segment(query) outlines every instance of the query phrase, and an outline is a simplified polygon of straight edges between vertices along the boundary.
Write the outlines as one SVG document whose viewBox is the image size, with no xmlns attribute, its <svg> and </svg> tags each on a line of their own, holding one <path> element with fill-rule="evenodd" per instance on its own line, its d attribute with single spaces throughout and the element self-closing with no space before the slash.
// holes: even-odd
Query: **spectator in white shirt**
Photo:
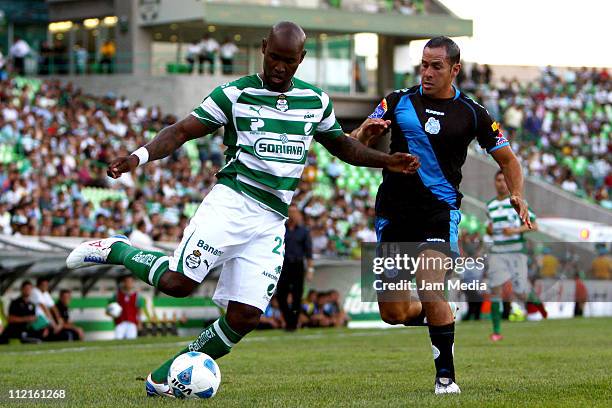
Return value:
<svg viewBox="0 0 612 408">
<path fill-rule="evenodd" d="M 569 192 L 572 193 L 576 193 L 578 189 L 578 186 L 573 176 L 570 176 L 564 180 L 561 184 L 561 186 L 564 190 Z"/>
<path fill-rule="evenodd" d="M 149 234 L 147 234 L 147 225 L 144 220 L 140 220 L 135 228 L 132 232 L 129 237 L 130 241 L 136 245 L 144 248 L 153 246 L 153 241 Z"/>
<path fill-rule="evenodd" d="M 14 72 L 18 75 L 25 75 L 25 57 L 30 54 L 31 50 L 28 44 L 24 40 L 19 37 L 16 37 L 14 42 L 10 49 L 9 54 L 12 60 Z"/>
<path fill-rule="evenodd" d="M 8 235 L 12 235 L 11 220 L 11 215 L 9 211 L 8 212 L 8 207 L 6 203 L 0 202 L 0 233 Z"/>
<path fill-rule="evenodd" d="M 200 45 L 199 66 L 199 73 L 202 75 L 205 61 L 209 63 L 209 70 L 210 74 L 214 74 L 214 67 L 215 63 L 216 55 L 219 50 L 219 45 L 217 41 L 211 38 L 209 34 L 205 34 L 199 44 Z"/>
<path fill-rule="evenodd" d="M 193 71 L 193 68 L 196 60 L 199 60 L 199 57 L 201 53 L 201 48 L 200 44 L 196 41 L 193 41 L 192 43 L 187 46 L 186 61 L 188 62 L 189 66 L 189 71 L 190 75 Z"/>
<path fill-rule="evenodd" d="M 223 43 L 220 48 L 220 58 L 222 66 L 222 71 L 224 75 L 233 75 L 233 62 L 235 55 L 239 50 L 235 43 L 232 42 L 229 37 L 226 37 Z"/>
<path fill-rule="evenodd" d="M 3 54 L 1 50 L 0 51 L 0 81 L 2 81 L 6 80 L 7 76 L 6 71 L 6 61 Z"/>
<path fill-rule="evenodd" d="M 30 301 L 36 306 L 36 314 L 38 319 L 47 321 L 47 325 L 55 333 L 59 332 L 60 326 L 55 322 L 61 319 L 55 308 L 55 303 L 49 292 L 49 281 L 47 277 L 39 277 L 37 280 L 36 287 L 32 289 Z M 58 314 L 55 317 L 54 314 Z"/>
</svg>

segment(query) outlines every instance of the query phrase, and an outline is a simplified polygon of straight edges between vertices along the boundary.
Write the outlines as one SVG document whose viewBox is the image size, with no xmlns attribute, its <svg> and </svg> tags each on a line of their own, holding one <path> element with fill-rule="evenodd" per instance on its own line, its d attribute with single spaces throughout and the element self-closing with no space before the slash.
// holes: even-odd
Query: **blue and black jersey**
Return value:
<svg viewBox="0 0 612 408">
<path fill-rule="evenodd" d="M 458 189 L 462 178 L 461 169 L 466 159 L 468 146 L 475 137 L 481 147 L 490 153 L 509 144 L 499 129 L 499 125 L 491 119 L 486 109 L 455 88 L 455 97 L 448 99 L 433 99 L 423 95 L 421 86 L 416 86 L 409 89 L 398 90 L 386 96 L 369 117 L 392 120 L 390 152 L 407 152 L 419 157 L 421 165 L 417 173 L 412 175 L 383 171 L 383 181 L 377 194 L 376 205 L 377 216 L 390 220 L 410 219 L 417 214 L 434 214 L 439 211 L 447 212 L 460 209 L 462 195 Z"/>
</svg>

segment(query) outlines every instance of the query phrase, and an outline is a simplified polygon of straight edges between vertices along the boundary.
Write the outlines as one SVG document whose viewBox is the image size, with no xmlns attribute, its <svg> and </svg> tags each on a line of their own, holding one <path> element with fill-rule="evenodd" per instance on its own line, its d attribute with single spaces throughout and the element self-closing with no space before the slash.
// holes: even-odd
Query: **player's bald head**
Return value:
<svg viewBox="0 0 612 408">
<path fill-rule="evenodd" d="M 267 37 L 262 40 L 262 52 L 264 56 L 263 65 L 263 79 L 268 89 L 277 92 L 283 92 L 289 89 L 293 77 L 299 65 L 303 60 L 306 53 L 304 48 L 306 36 L 302 28 L 296 24 L 291 22 L 284 21 L 276 24 L 272 27 Z"/>
<path fill-rule="evenodd" d="M 270 30 L 267 37 L 267 41 L 277 43 L 282 42 L 287 47 L 293 48 L 300 51 L 303 49 L 306 38 L 306 34 L 300 26 L 292 22 L 287 21 L 283 21 L 275 24 Z"/>
</svg>

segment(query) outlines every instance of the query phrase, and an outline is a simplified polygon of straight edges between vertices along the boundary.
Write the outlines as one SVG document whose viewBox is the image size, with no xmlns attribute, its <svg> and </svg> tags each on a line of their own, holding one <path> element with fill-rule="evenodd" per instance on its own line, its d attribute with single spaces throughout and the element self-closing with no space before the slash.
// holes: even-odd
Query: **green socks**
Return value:
<svg viewBox="0 0 612 408">
<path fill-rule="evenodd" d="M 491 318 L 493 326 L 493 334 L 501 334 L 501 326 L 502 308 L 501 310 L 502 304 L 500 298 L 492 298 L 491 301 Z"/>
<path fill-rule="evenodd" d="M 202 331 L 198 338 L 170 359 L 165 362 L 152 373 L 152 379 L 158 383 L 166 382 L 169 369 L 175 358 L 184 353 L 191 351 L 196 351 L 206 353 L 215 360 L 229 353 L 234 345 L 241 340 L 243 336 L 235 332 L 227 323 L 224 315 Z M 122 242 L 113 243 L 107 259 L 109 264 L 123 265 L 141 280 L 157 288 L 162 273 L 169 271 L 169 257 L 160 252 L 140 250 Z"/>
<path fill-rule="evenodd" d="M 243 336 L 235 332 L 227 323 L 224 315 L 202 331 L 198 338 L 191 343 L 170 359 L 165 362 L 158 368 L 152 372 L 152 380 L 158 383 L 166 382 L 169 369 L 174 359 L 184 353 L 191 351 L 196 351 L 204 353 L 216 360 L 230 352 L 233 346 L 241 340 Z"/>
<path fill-rule="evenodd" d="M 106 261 L 111 264 L 123 265 L 127 268 L 137 277 L 141 280 L 157 288 L 161 275 L 169 269 L 169 258 L 162 252 L 140 250 L 122 242 L 116 242 L 111 247 L 111 251 Z"/>
</svg>

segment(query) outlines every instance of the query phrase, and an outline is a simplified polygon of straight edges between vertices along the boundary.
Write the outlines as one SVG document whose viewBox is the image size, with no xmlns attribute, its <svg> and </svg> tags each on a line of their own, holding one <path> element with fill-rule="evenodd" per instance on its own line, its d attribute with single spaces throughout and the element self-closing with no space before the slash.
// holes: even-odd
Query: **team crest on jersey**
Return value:
<svg viewBox="0 0 612 408">
<path fill-rule="evenodd" d="M 185 263 L 189 268 L 194 269 L 200 266 L 201 262 L 201 257 L 200 259 L 201 254 L 199 250 L 194 250 L 193 253 L 188 255 L 185 260 Z"/>
<path fill-rule="evenodd" d="M 369 115 L 369 118 L 381 118 L 384 116 L 388 109 L 386 98 L 383 98 L 382 100 L 371 115 Z"/>
<path fill-rule="evenodd" d="M 284 113 L 285 112 L 288 110 L 288 102 L 285 95 L 284 94 L 280 94 L 278 98 L 276 104 L 276 109 Z"/>
<path fill-rule="evenodd" d="M 438 134 L 440 131 L 440 121 L 433 117 L 430 117 L 427 121 L 425 125 L 425 131 L 431 134 Z"/>
</svg>

